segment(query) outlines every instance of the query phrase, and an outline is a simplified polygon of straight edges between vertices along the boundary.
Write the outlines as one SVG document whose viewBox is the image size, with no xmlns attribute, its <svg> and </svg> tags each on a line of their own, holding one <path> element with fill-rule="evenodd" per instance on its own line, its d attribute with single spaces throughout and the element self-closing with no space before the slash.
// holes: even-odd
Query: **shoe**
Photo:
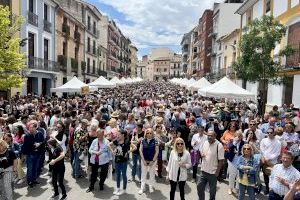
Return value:
<svg viewBox="0 0 300 200">
<path fill-rule="evenodd" d="M 94 190 L 93 188 L 88 188 L 86 191 L 86 193 L 88 193 Z"/>
<path fill-rule="evenodd" d="M 144 189 L 140 189 L 138 193 L 140 195 L 144 193 Z"/>
<path fill-rule="evenodd" d="M 119 191 L 119 195 L 122 195 L 126 193 L 126 188 L 125 190 Z"/>
<path fill-rule="evenodd" d="M 35 187 L 34 186 L 34 184 L 32 183 L 28 183 L 28 187 L 31 188 Z"/>
<path fill-rule="evenodd" d="M 23 183 L 24 183 L 25 179 L 23 178 L 24 179 L 19 179 L 16 184 L 19 185 Z"/>
<path fill-rule="evenodd" d="M 231 189 L 228 189 L 228 194 L 231 195 L 233 194 L 231 193 L 233 193 Z"/>
<path fill-rule="evenodd" d="M 50 198 L 52 199 L 58 197 L 59 195 L 59 193 L 54 193 Z"/>
<path fill-rule="evenodd" d="M 160 174 L 158 174 L 159 179 L 160 178 L 162 178 L 164 177 Z"/>
<path fill-rule="evenodd" d="M 51 184 L 52 183 L 52 179 L 50 179 L 46 181 L 48 182 L 46 183 Z"/>
<path fill-rule="evenodd" d="M 264 193 L 264 195 L 268 195 L 269 193 L 269 191 L 265 190 Z"/>
<path fill-rule="evenodd" d="M 100 185 L 99 188 L 100 191 L 104 190 L 104 186 L 102 185 Z"/>
<path fill-rule="evenodd" d="M 34 181 L 33 183 L 34 185 L 38 185 L 41 184 L 37 181 Z"/>
<path fill-rule="evenodd" d="M 153 193 L 154 191 L 153 187 L 151 186 L 149 186 L 149 193 Z"/>
<path fill-rule="evenodd" d="M 67 195 L 65 194 L 61 196 L 63 197 L 60 198 L 60 200 L 64 200 L 67 199 Z"/>
<path fill-rule="evenodd" d="M 119 194 L 120 196 L 120 189 L 118 188 L 117 190 L 113 192 L 113 194 L 118 196 Z"/>
</svg>

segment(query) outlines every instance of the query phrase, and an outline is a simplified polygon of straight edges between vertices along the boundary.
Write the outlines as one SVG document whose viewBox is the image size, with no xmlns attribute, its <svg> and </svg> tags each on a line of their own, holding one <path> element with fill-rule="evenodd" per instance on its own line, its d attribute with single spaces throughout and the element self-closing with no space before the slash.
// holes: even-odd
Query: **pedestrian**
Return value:
<svg viewBox="0 0 300 200">
<path fill-rule="evenodd" d="M 148 182 L 149 186 L 149 192 L 151 193 L 153 192 L 153 188 L 155 181 L 155 171 L 157 160 L 159 149 L 158 143 L 155 139 L 154 137 L 154 133 L 152 128 L 147 128 L 145 132 L 145 136 L 141 143 L 140 148 L 140 152 L 142 163 L 141 184 L 141 188 L 138 193 L 141 194 L 145 191 L 145 188 L 147 179 L 146 178 L 149 171 L 149 178 Z"/>
<path fill-rule="evenodd" d="M 52 156 L 52 159 L 49 164 L 50 165 L 52 166 L 52 182 L 54 189 L 54 194 L 49 198 L 55 198 L 59 196 L 59 194 L 57 181 L 61 190 L 62 196 L 59 200 L 63 200 L 67 198 L 66 190 L 64 184 L 64 180 L 65 168 L 64 161 L 65 153 L 63 149 L 57 140 L 53 138 L 52 138 L 48 140 L 48 144 L 51 151 Z"/>
<path fill-rule="evenodd" d="M 255 188 L 257 180 L 257 172 L 259 171 L 260 167 L 260 160 L 255 157 L 254 155 L 252 146 L 249 144 L 245 144 L 242 148 L 242 156 L 239 157 L 237 161 L 237 167 L 239 171 L 239 192 L 238 199 L 240 200 L 244 200 L 246 191 L 249 196 L 250 200 L 254 200 L 255 198 Z"/>
<path fill-rule="evenodd" d="M 217 185 L 217 177 L 218 177 L 224 161 L 224 149 L 222 144 L 217 140 L 216 139 L 216 133 L 212 130 L 208 130 L 207 135 L 207 141 L 205 141 L 201 150 L 200 151 L 202 159 L 201 169 L 201 173 L 199 179 L 197 187 L 198 197 L 201 200 L 205 200 L 205 194 L 204 192 L 207 184 L 208 182 L 209 186 L 210 200 L 215 200 Z"/>
<path fill-rule="evenodd" d="M 168 173 L 167 178 L 170 182 L 171 189 L 170 194 L 170 200 L 174 200 L 175 196 L 175 193 L 177 184 L 179 185 L 180 195 L 181 200 L 185 200 L 185 193 L 184 189 L 187 178 L 187 170 L 192 166 L 190 154 L 186 149 L 184 141 L 182 138 L 177 138 L 174 145 L 174 148 L 171 153 L 169 160 L 168 165 L 166 169 Z"/>
</svg>

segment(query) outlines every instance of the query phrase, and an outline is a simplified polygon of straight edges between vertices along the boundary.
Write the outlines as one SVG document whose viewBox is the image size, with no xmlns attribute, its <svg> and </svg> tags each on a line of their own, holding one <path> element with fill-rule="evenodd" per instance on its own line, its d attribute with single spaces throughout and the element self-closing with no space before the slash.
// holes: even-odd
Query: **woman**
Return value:
<svg viewBox="0 0 300 200">
<path fill-rule="evenodd" d="M 151 193 L 153 192 L 153 188 L 155 181 L 155 173 L 156 163 L 158 155 L 159 149 L 158 143 L 155 139 L 154 137 L 154 133 L 152 128 L 148 128 L 145 132 L 145 136 L 141 143 L 140 148 L 140 152 L 142 163 L 141 184 L 141 188 L 139 192 L 137 193 L 142 194 L 145 190 L 146 182 L 147 172 L 149 172 L 149 192 Z"/>
<path fill-rule="evenodd" d="M 13 176 L 17 171 L 17 158 L 15 154 L 12 150 L 9 150 L 9 146 L 4 140 L 0 139 L 0 170 L 1 168 L 0 175 L 0 195 L 1 199 L 8 200 L 13 200 L 13 187 L 12 189 L 13 183 Z"/>
<path fill-rule="evenodd" d="M 177 134 L 176 130 L 172 129 L 171 128 L 169 135 L 168 133 L 169 139 L 169 140 L 166 144 L 165 142 L 165 146 L 167 153 L 167 159 L 168 161 L 170 156 L 172 149 L 173 151 L 175 141 L 177 138 Z"/>
<path fill-rule="evenodd" d="M 247 189 L 247 193 L 249 196 L 250 200 L 255 200 L 255 187 L 257 179 L 257 172 L 260 168 L 260 164 L 259 159 L 253 156 L 253 150 L 251 145 L 249 144 L 245 144 L 242 149 L 242 156 L 239 157 L 237 161 L 237 166 L 239 173 L 239 195 L 238 199 L 240 200 L 244 200 L 245 198 L 245 193 Z"/>
<path fill-rule="evenodd" d="M 133 151 L 136 150 L 136 146 L 132 144 L 130 144 L 130 141 L 126 140 L 127 131 L 123 130 L 119 132 L 118 133 L 117 140 L 114 141 L 109 143 L 109 148 L 114 155 L 115 157 L 115 163 L 117 184 L 117 188 L 115 192 L 112 194 L 116 195 L 120 195 L 126 193 L 127 183 L 127 170 L 129 155 L 129 151 Z M 123 183 L 123 189 L 121 192 L 120 189 L 121 175 L 122 173 Z"/>
<path fill-rule="evenodd" d="M 63 200 L 67 198 L 67 196 L 64 184 L 64 180 L 65 168 L 64 161 L 65 153 L 63 149 L 55 138 L 52 138 L 48 140 L 48 145 L 51 151 L 52 157 L 51 155 L 52 159 L 49 164 L 51 167 L 52 165 L 52 182 L 54 189 L 54 194 L 49 198 L 54 198 L 59 196 L 59 194 L 57 182 L 59 183 L 59 187 L 61 188 L 62 198 L 61 196 L 60 200 Z"/>
<path fill-rule="evenodd" d="M 108 172 L 109 164 L 110 164 L 112 160 L 112 156 L 108 146 L 109 145 L 109 141 L 104 136 L 104 131 L 106 130 L 98 128 L 97 131 L 97 138 L 93 140 L 93 141 L 89 149 L 89 153 L 91 154 L 90 161 L 92 168 L 92 172 L 90 178 L 90 184 L 89 188 L 85 191 L 88 193 L 94 190 L 94 185 L 96 182 L 98 174 L 98 169 L 101 168 L 100 176 L 100 180 L 99 184 L 100 190 L 104 190 L 104 183 L 106 179 Z"/>
<path fill-rule="evenodd" d="M 260 152 L 260 144 L 258 140 L 257 139 L 256 135 L 252 130 L 248 129 L 248 131 L 246 133 L 246 143 L 250 144 L 251 145 L 253 150 L 253 154 L 259 154 Z"/>
<path fill-rule="evenodd" d="M 125 127 L 123 128 L 126 129 L 127 129 L 129 133 L 132 133 L 133 131 L 136 127 L 136 123 L 134 117 L 135 116 L 131 113 L 129 113 L 128 116 Z"/>
<path fill-rule="evenodd" d="M 188 145 L 187 143 L 188 147 L 187 145 L 188 149 L 192 150 L 190 149 L 192 149 L 191 144 L 192 139 L 195 133 L 196 135 L 198 128 L 197 126 L 195 117 L 193 115 L 188 119 L 190 119 L 190 123 L 189 127 L 190 131 L 188 139 Z"/>
<path fill-rule="evenodd" d="M 87 137 L 88 145 L 88 149 L 89 149 L 93 141 L 93 140 L 97 138 L 97 132 L 98 126 L 94 124 L 92 125 L 91 126 L 90 131 L 88 133 Z M 92 154 L 88 153 L 88 167 L 89 165 L 88 173 L 92 172 L 91 171 L 91 166 L 90 159 L 91 155 Z"/>
<path fill-rule="evenodd" d="M 228 166 L 229 181 L 229 185 L 228 194 L 236 193 L 235 189 L 234 191 L 236 180 L 236 178 L 238 174 L 238 171 L 236 165 L 238 158 L 242 153 L 242 148 L 244 144 L 243 137 L 243 135 L 241 131 L 236 131 L 235 136 L 235 137 L 232 142 L 229 143 L 228 148 L 227 158 Z"/>
<path fill-rule="evenodd" d="M 159 179 L 160 178 L 162 178 L 163 163 L 162 152 L 164 149 L 166 141 L 167 143 L 167 138 L 165 134 L 164 134 L 162 130 L 162 126 L 158 124 L 157 124 L 155 128 L 155 139 L 158 141 L 159 149 L 158 157 L 157 162 L 158 167 L 157 171 Z"/>
<path fill-rule="evenodd" d="M 65 134 L 65 127 L 63 122 L 62 121 L 58 121 L 56 124 L 56 131 L 53 132 L 51 136 L 51 138 L 56 139 L 59 144 L 63 150 L 65 154 L 67 150 L 66 145 L 67 136 Z"/>
<path fill-rule="evenodd" d="M 136 173 L 138 176 L 138 181 L 142 180 L 141 179 L 141 159 L 139 150 L 141 141 L 143 140 L 144 134 L 143 128 L 143 124 L 139 123 L 137 125 L 136 131 L 133 136 L 131 140 L 131 143 L 135 145 L 137 148 L 136 150 L 132 152 L 132 162 L 133 160 L 132 169 L 132 180 L 129 181 L 134 181 L 135 179 Z"/>
<path fill-rule="evenodd" d="M 298 142 L 299 138 L 298 133 L 297 133 L 293 130 L 295 130 L 295 125 L 291 122 L 292 123 L 287 123 L 285 126 L 285 132 L 284 132 L 282 137 L 283 139 L 287 144 L 287 149 L 289 149 L 293 144 Z"/>
<path fill-rule="evenodd" d="M 166 169 L 168 173 L 167 179 L 169 179 L 171 187 L 170 196 L 170 200 L 174 200 L 177 183 L 178 183 L 180 191 L 180 194 L 181 200 L 185 200 L 185 195 L 184 188 L 187 178 L 187 169 L 188 169 L 192 166 L 190 154 L 186 149 L 184 141 L 182 138 L 177 138 L 174 145 L 174 148 L 171 153 L 169 160 L 168 165 Z"/>
</svg>

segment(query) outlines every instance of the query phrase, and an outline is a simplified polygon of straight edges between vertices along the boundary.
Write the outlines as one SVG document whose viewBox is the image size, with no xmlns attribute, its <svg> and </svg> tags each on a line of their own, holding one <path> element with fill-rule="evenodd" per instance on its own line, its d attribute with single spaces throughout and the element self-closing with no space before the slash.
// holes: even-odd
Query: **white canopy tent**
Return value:
<svg viewBox="0 0 300 200">
<path fill-rule="evenodd" d="M 124 84 L 119 78 L 115 76 L 116 77 L 114 77 L 109 81 L 112 83 L 118 85 L 123 85 Z"/>
<path fill-rule="evenodd" d="M 144 80 L 140 77 L 138 77 L 137 76 L 136 81 L 140 82 Z"/>
<path fill-rule="evenodd" d="M 212 84 L 208 81 L 207 80 L 205 77 L 202 77 L 202 78 L 195 82 L 188 85 L 187 87 L 191 90 L 197 90 L 203 88 L 204 88 L 211 85 Z"/>
<path fill-rule="evenodd" d="M 66 93 L 70 93 L 81 92 L 81 88 L 87 86 L 89 86 L 90 90 L 90 91 L 94 91 L 98 89 L 96 88 L 88 85 L 79 80 L 75 75 L 72 79 L 63 85 L 55 88 L 50 88 L 51 92 L 57 92 Z"/>
<path fill-rule="evenodd" d="M 225 77 L 213 84 L 204 88 L 202 88 L 198 90 L 198 94 L 208 97 L 226 98 L 231 99 L 250 99 L 255 100 L 255 94 L 252 93 L 242 88 L 236 84 L 226 77 Z"/>
<path fill-rule="evenodd" d="M 93 82 L 88 84 L 88 85 L 97 87 L 98 88 L 112 88 L 116 87 L 116 84 L 111 82 L 102 76 L 101 76 Z"/>
</svg>

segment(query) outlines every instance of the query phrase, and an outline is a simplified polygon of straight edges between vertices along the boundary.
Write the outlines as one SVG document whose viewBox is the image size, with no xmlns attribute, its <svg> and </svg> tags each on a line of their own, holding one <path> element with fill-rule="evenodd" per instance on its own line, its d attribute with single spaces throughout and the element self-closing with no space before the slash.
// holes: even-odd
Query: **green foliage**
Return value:
<svg viewBox="0 0 300 200">
<path fill-rule="evenodd" d="M 10 10 L 6 7 L 0 6 L 0 90 L 6 90 L 12 87 L 21 87 L 24 81 L 21 75 L 22 74 L 22 70 L 25 64 L 24 55 L 20 53 L 20 39 L 17 35 L 19 29 L 22 23 L 21 17 L 14 18 L 10 16 Z M 14 19 L 13 23 L 10 19 Z"/>
<path fill-rule="evenodd" d="M 286 32 L 287 28 L 281 24 L 272 17 L 268 16 L 264 16 L 261 20 L 257 19 L 253 20 L 250 24 L 243 29 L 243 34 L 241 38 L 240 45 L 240 49 L 241 55 L 233 65 L 237 72 L 238 76 L 245 80 L 252 82 L 264 80 L 273 83 L 280 83 L 284 80 L 284 76 L 280 76 L 279 73 L 283 70 L 283 66 L 281 64 L 281 56 L 289 56 L 293 52 L 291 48 L 287 47 L 288 48 L 282 50 L 276 57 L 272 57 L 272 52 L 276 46 L 276 44 L 280 44 L 281 41 Z"/>
</svg>

